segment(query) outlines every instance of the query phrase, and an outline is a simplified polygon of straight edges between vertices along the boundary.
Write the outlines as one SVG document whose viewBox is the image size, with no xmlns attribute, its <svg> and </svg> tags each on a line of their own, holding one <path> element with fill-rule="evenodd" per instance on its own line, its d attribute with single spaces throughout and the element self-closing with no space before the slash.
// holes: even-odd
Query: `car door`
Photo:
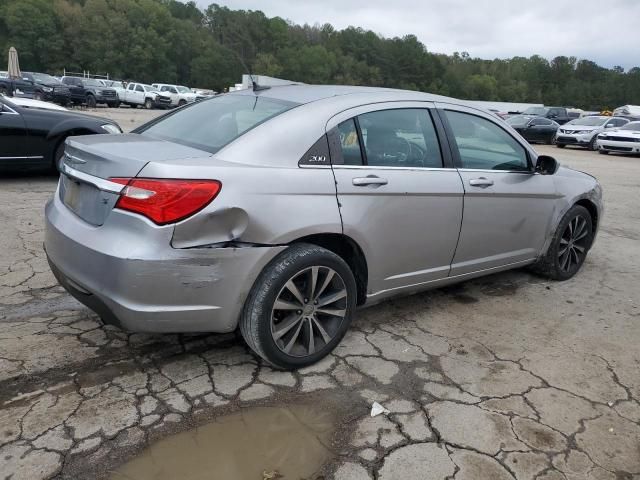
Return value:
<svg viewBox="0 0 640 480">
<path fill-rule="evenodd" d="M 376 104 L 345 111 L 331 119 L 328 124 L 332 163 L 344 233 L 360 245 L 368 261 L 368 298 L 381 298 L 406 287 L 419 285 L 444 278 L 448 275 L 458 236 L 462 217 L 463 189 L 459 175 L 453 166 L 440 121 L 429 108 L 434 104 L 419 102 Z"/>
<path fill-rule="evenodd" d="M 534 152 L 486 114 L 469 108 L 440 104 L 440 113 L 452 146 L 453 158 L 462 179 L 465 191 L 463 220 L 458 244 L 452 264 L 451 275 L 455 276 L 502 267 L 508 265 L 524 264 L 536 258 L 544 245 L 558 196 L 552 176 L 546 176 L 535 173 L 533 168 Z"/>
<path fill-rule="evenodd" d="M 84 88 L 82 82 L 80 78 L 70 77 L 63 77 L 63 83 L 68 85 L 70 92 L 71 98 L 77 102 L 79 101 L 83 101 L 85 96 L 84 93 Z"/>
<path fill-rule="evenodd" d="M 551 132 L 552 128 L 551 128 L 554 122 L 551 120 L 542 117 L 533 119 L 530 125 L 531 135 L 531 139 L 537 141 L 547 141 L 553 134 Z"/>
<path fill-rule="evenodd" d="M 142 85 L 140 84 L 136 84 L 134 90 L 134 102 L 138 104 L 143 104 L 145 100 L 145 91 Z"/>
<path fill-rule="evenodd" d="M 27 146 L 28 142 L 26 126 L 24 120 L 18 111 L 0 100 L 0 164 L 26 158 L 27 156 Z"/>
</svg>

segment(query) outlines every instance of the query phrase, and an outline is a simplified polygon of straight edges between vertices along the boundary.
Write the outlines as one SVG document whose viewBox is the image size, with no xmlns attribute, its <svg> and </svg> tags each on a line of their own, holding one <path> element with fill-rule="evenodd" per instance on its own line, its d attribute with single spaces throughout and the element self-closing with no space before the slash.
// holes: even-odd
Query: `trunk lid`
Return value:
<svg viewBox="0 0 640 480">
<path fill-rule="evenodd" d="M 149 162 L 160 163 L 193 158 L 210 157 L 210 153 L 177 144 L 135 134 L 112 135 L 104 134 L 67 138 L 60 178 L 60 198 L 64 204 L 78 216 L 89 223 L 98 226 L 103 225 L 117 201 L 123 185 L 108 181 L 113 177 L 135 177 Z"/>
</svg>

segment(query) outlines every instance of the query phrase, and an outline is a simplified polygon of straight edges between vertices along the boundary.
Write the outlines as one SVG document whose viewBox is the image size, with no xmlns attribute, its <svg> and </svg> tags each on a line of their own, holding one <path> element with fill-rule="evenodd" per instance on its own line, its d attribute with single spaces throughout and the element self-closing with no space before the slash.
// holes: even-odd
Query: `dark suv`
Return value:
<svg viewBox="0 0 640 480">
<path fill-rule="evenodd" d="M 71 101 L 76 104 L 85 104 L 91 108 L 95 107 L 98 103 L 106 104 L 110 107 L 115 107 L 119 106 L 119 99 L 116 90 L 105 86 L 97 79 L 86 78 L 67 76 L 62 76 L 62 82 L 69 87 L 71 95 Z"/>
<path fill-rule="evenodd" d="M 32 98 L 36 100 L 41 100 L 52 101 L 61 105 L 67 105 L 70 100 L 70 93 L 69 88 L 57 79 L 47 74 L 42 73 L 22 72 L 21 78 L 12 79 L 8 78 L 0 78 L 0 93 L 17 97 Z"/>
</svg>

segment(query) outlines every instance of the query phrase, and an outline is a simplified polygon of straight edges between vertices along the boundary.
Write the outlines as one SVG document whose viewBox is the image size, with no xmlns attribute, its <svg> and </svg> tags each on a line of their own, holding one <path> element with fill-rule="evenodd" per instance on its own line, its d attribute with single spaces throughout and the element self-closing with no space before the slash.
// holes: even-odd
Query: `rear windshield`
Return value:
<svg viewBox="0 0 640 480">
<path fill-rule="evenodd" d="M 169 141 L 214 153 L 250 129 L 298 105 L 297 103 L 251 95 L 224 95 L 196 103 L 188 107 L 180 109 L 147 127 L 143 127 L 135 132 L 151 137 Z"/>
</svg>

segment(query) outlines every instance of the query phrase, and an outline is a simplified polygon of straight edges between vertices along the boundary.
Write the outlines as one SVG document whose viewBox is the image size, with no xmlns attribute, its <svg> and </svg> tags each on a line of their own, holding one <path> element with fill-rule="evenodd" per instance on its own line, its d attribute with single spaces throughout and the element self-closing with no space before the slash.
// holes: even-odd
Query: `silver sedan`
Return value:
<svg viewBox="0 0 640 480">
<path fill-rule="evenodd" d="M 74 137 L 68 139 L 58 189 L 46 208 L 46 251 L 54 274 L 70 293 L 99 314 L 103 320 L 129 330 L 155 332 L 229 332 L 239 328 L 250 348 L 277 368 L 298 368 L 320 360 L 340 342 L 359 306 L 508 269 L 529 266 L 552 279 L 565 280 L 576 275 L 593 243 L 602 214 L 602 189 L 592 176 L 559 166 L 552 157 L 540 156 L 510 127 L 495 116 L 454 99 L 415 92 L 357 87 L 291 85 L 229 93 L 176 110 L 127 134 Z"/>
</svg>

